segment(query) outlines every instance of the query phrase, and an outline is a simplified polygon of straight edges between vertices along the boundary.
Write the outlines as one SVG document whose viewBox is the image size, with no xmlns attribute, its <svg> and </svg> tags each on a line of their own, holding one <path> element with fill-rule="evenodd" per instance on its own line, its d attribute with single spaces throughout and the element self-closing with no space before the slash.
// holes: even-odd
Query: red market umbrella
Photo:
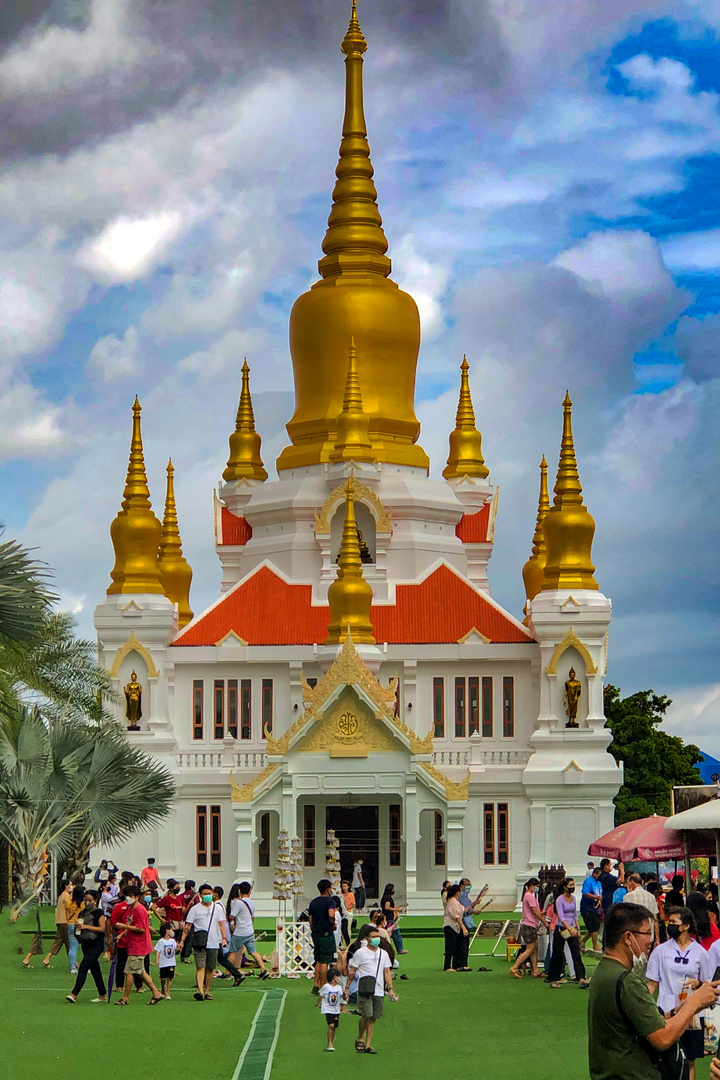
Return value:
<svg viewBox="0 0 720 1080">
<path fill-rule="evenodd" d="M 616 827 L 591 844 L 587 851 L 589 855 L 612 859 L 624 862 L 641 861 L 659 861 L 684 858 L 686 853 L 682 832 L 664 828 L 667 818 L 653 814 L 653 816 L 628 822 Z"/>
</svg>

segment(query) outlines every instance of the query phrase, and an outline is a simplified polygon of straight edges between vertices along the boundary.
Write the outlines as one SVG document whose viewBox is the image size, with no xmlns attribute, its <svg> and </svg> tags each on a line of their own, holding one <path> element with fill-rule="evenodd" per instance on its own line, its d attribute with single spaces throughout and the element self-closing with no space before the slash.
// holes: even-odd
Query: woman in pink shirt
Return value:
<svg viewBox="0 0 720 1080">
<path fill-rule="evenodd" d="M 523 889 L 522 906 L 522 911 L 519 929 L 519 940 L 524 947 L 517 957 L 509 972 L 513 977 L 521 979 L 523 975 L 520 969 L 529 959 L 533 977 L 538 978 L 544 977 L 538 968 L 537 956 L 538 946 L 538 934 L 540 925 L 548 925 L 547 921 L 540 910 L 536 894 L 536 890 L 541 882 L 533 876 L 526 883 Z"/>
</svg>

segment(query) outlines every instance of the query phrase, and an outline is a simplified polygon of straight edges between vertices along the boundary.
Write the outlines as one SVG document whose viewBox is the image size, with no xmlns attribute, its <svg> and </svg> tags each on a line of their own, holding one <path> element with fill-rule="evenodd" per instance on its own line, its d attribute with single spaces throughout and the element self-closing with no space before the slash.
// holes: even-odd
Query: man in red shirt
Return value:
<svg viewBox="0 0 720 1080">
<path fill-rule="evenodd" d="M 116 924 L 117 929 L 126 932 L 127 961 L 123 996 L 114 1003 L 118 1005 L 128 1005 L 134 975 L 138 975 L 145 984 L 152 992 L 153 996 L 148 1004 L 155 1004 L 164 999 L 145 970 L 145 959 L 152 951 L 148 912 L 139 901 L 140 891 L 136 886 L 129 886 L 125 893 L 127 908 Z"/>
<path fill-rule="evenodd" d="M 165 896 L 153 903 L 151 909 L 160 921 L 161 925 L 166 922 L 170 923 L 175 933 L 176 939 L 179 940 L 183 925 L 185 906 L 180 891 L 180 885 L 174 878 L 168 878 L 167 883 L 167 891 Z"/>
</svg>

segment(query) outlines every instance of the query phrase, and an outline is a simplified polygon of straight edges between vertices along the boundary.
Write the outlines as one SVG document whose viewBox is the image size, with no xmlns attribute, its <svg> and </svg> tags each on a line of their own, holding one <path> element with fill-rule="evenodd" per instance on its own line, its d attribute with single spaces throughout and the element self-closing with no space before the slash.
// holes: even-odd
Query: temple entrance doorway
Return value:
<svg viewBox="0 0 720 1080">
<path fill-rule="evenodd" d="M 326 806 L 326 828 L 333 829 L 340 843 L 341 878 L 351 881 L 355 854 L 363 859 L 363 874 L 368 898 L 378 898 L 379 840 L 379 807 L 366 805 Z"/>
</svg>

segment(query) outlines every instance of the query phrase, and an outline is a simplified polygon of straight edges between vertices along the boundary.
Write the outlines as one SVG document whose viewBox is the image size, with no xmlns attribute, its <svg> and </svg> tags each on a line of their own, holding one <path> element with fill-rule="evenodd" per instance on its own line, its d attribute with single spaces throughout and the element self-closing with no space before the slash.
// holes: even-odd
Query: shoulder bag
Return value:
<svg viewBox="0 0 720 1080">
<path fill-rule="evenodd" d="M 626 970 L 616 981 L 615 994 L 616 1005 L 621 1018 L 639 1046 L 643 1048 L 658 1071 L 658 1076 L 663 1080 L 682 1080 L 685 1074 L 685 1068 L 686 1056 L 678 1041 L 666 1050 L 660 1051 L 653 1048 L 646 1038 L 638 1035 L 633 1025 L 622 1006 L 621 995 L 623 981 L 631 972 Z M 658 1010 L 662 1015 L 662 1010 Z"/>
<path fill-rule="evenodd" d="M 212 906 L 208 923 L 208 930 L 199 930 L 194 927 L 192 942 L 193 949 L 203 950 L 207 948 L 208 938 L 208 933 L 211 926 L 216 904 L 214 903 Z"/>
<path fill-rule="evenodd" d="M 359 996 L 374 996 L 376 987 L 377 977 L 380 969 L 380 965 L 382 957 L 382 950 L 378 947 L 378 960 L 375 974 L 372 976 L 363 976 L 359 978 L 357 992 Z"/>
</svg>

